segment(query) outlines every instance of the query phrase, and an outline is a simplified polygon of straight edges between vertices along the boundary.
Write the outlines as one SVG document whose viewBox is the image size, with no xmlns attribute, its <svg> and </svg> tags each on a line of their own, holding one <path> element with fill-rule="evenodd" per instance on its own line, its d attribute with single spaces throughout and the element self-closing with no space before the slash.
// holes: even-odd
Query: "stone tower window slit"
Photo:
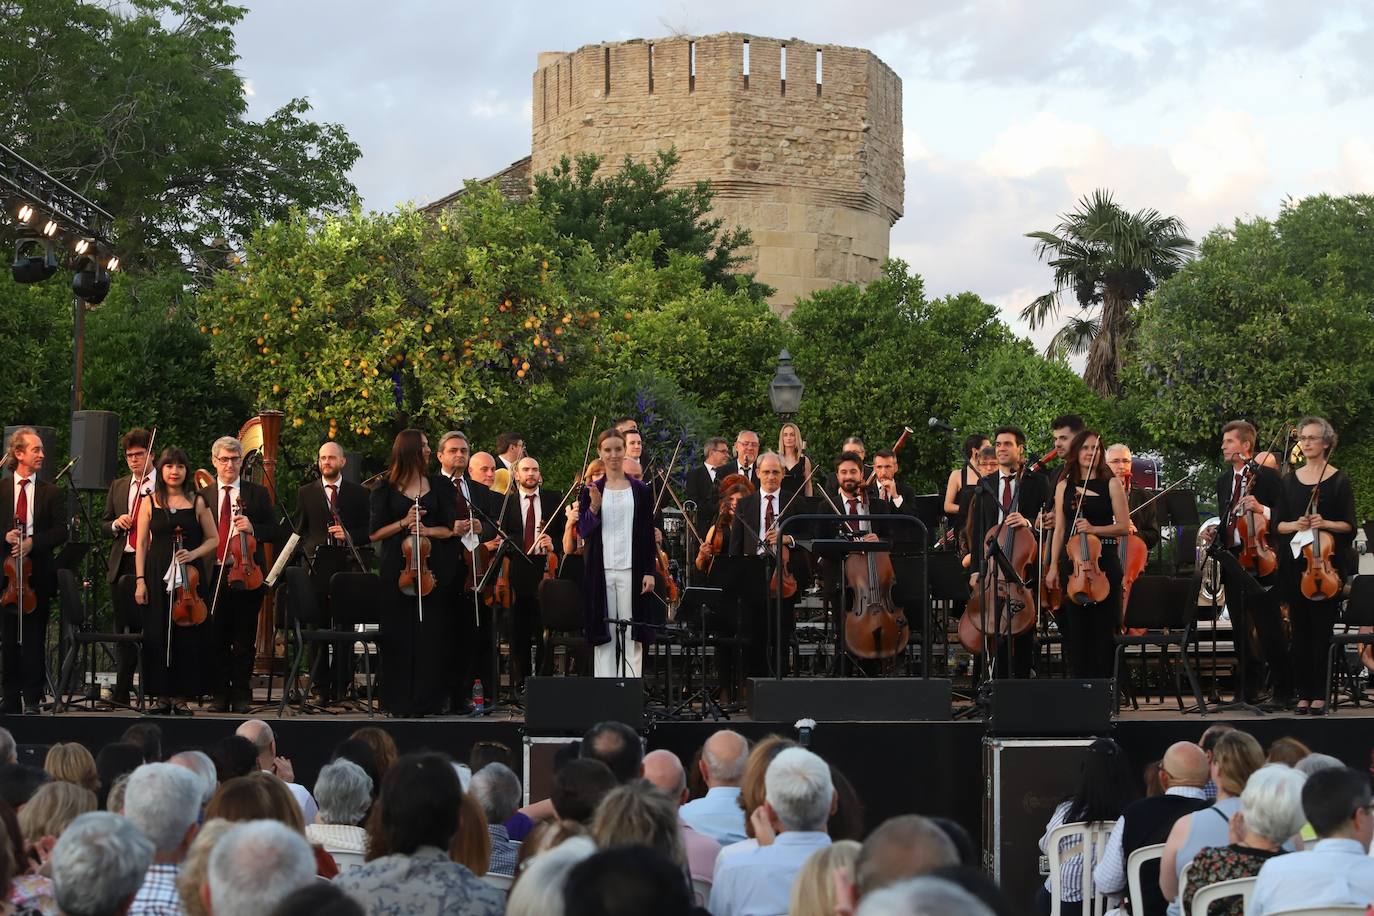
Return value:
<svg viewBox="0 0 1374 916">
<path fill-rule="evenodd" d="M 651 42 L 647 47 L 648 90 L 651 95 L 654 91 L 654 46 Z"/>
<path fill-rule="evenodd" d="M 609 96 L 611 89 L 610 62 L 611 54 L 610 47 L 604 49 L 603 65 L 604 79 L 604 95 Z"/>
<path fill-rule="evenodd" d="M 744 39 L 742 45 L 742 57 L 743 89 L 749 89 L 750 60 L 750 43 L 748 39 Z"/>
<path fill-rule="evenodd" d="M 821 49 L 816 49 L 815 69 L 816 79 L 816 93 L 818 97 L 822 95 L 823 73 L 823 53 Z"/>
<path fill-rule="evenodd" d="M 688 87 L 690 92 L 695 91 L 697 55 L 697 45 L 695 41 L 689 42 L 689 72 Z"/>
<path fill-rule="evenodd" d="M 543 110 L 543 115 L 546 120 L 548 118 L 547 91 L 547 82 L 548 71 L 546 67 L 541 75 L 541 103 Z"/>
<path fill-rule="evenodd" d="M 787 46 L 783 43 L 780 47 L 780 94 L 786 96 L 787 64 Z"/>
</svg>

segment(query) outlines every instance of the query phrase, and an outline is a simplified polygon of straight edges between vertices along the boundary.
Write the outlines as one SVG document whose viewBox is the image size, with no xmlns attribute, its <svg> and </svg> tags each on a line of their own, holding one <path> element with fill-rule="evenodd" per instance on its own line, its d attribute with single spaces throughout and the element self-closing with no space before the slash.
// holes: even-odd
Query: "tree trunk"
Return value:
<svg viewBox="0 0 1374 916">
<path fill-rule="evenodd" d="M 1115 397 L 1119 392 L 1122 357 L 1121 346 L 1125 332 L 1130 300 L 1109 286 L 1106 291 L 1102 306 L 1099 332 L 1091 344 L 1084 374 L 1085 383 L 1101 397 Z"/>
</svg>

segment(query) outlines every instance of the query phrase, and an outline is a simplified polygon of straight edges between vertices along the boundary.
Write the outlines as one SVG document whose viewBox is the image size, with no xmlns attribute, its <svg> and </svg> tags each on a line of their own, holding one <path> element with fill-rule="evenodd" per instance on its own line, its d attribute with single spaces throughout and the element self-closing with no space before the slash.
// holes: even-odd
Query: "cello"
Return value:
<svg viewBox="0 0 1374 916">
<path fill-rule="evenodd" d="M 894 604 L 892 592 L 896 575 L 887 552 L 865 550 L 846 554 L 843 570 L 845 583 L 853 595 L 851 607 L 844 620 L 844 638 L 846 649 L 860 659 L 879 659 L 894 657 L 904 651 L 910 638 L 910 628 L 904 610 Z M 855 542 L 863 536 L 843 521 L 845 515 L 823 487 L 821 493 L 841 520 L 840 533 Z"/>
<path fill-rule="evenodd" d="M 985 646 L 985 637 L 989 630 L 995 635 L 1019 636 L 1036 623 L 1036 595 L 1024 583 L 1037 556 L 1038 544 L 1029 527 L 1013 527 L 1003 520 L 990 528 L 984 538 L 984 554 L 995 548 L 1001 551 L 1019 580 L 1013 583 L 1000 574 L 981 575 L 959 622 L 960 640 L 972 652 L 982 652 Z M 1018 474 L 1010 506 L 1005 515 L 1018 513 L 1024 470 Z"/>
</svg>

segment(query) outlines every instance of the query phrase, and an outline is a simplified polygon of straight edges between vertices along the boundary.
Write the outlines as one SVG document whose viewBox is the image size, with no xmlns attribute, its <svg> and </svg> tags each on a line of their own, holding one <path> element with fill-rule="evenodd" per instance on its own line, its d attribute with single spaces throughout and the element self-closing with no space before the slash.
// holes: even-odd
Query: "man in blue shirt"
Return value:
<svg viewBox="0 0 1374 916">
<path fill-rule="evenodd" d="M 804 748 L 788 748 L 780 753 L 769 766 L 765 778 L 765 815 L 776 835 L 769 844 L 761 835 L 759 848 L 718 860 L 708 908 L 713 916 L 779 916 L 788 912 L 792 884 L 809 855 L 832 844 L 826 829 L 837 800 L 828 765 L 821 758 Z"/>
<path fill-rule="evenodd" d="M 1374 812 L 1368 775 L 1344 766 L 1311 774 L 1302 790 L 1302 809 L 1320 839 L 1311 849 L 1278 856 L 1263 864 L 1246 916 L 1260 916 L 1291 908 L 1353 905 L 1364 907 L 1374 902 L 1374 860 L 1367 854 L 1374 834 Z"/>
<path fill-rule="evenodd" d="M 744 840 L 746 836 L 744 813 L 739 803 L 741 780 L 749 752 L 748 740 L 735 731 L 724 729 L 714 733 L 704 744 L 699 768 L 709 790 L 704 797 L 690 801 L 680 808 L 680 818 L 696 832 L 711 837 L 723 846 Z"/>
</svg>

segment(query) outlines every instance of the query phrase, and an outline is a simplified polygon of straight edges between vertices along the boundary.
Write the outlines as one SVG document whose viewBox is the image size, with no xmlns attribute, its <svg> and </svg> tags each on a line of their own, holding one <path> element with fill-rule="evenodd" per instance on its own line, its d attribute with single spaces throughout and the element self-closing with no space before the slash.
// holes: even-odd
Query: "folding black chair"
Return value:
<svg viewBox="0 0 1374 916">
<path fill-rule="evenodd" d="M 353 644 L 363 643 L 364 682 L 366 691 L 366 705 L 369 718 L 376 714 L 376 706 L 374 699 L 374 678 L 371 661 L 372 649 L 380 647 L 386 636 L 377 629 L 356 629 L 360 627 L 380 626 L 382 599 L 380 581 L 377 574 L 368 572 L 338 572 L 331 577 L 329 585 L 330 606 L 336 631 L 349 633 L 350 643 L 346 654 L 351 657 Z"/>
<path fill-rule="evenodd" d="M 288 641 L 295 643 L 278 710 L 278 717 L 283 716 L 292 690 L 296 686 L 312 645 L 319 651 L 334 650 L 335 662 L 342 665 L 347 658 L 351 667 L 352 648 L 360 636 L 354 630 L 334 628 L 320 607 L 314 578 L 306 567 L 292 566 L 284 569 L 282 579 L 284 591 L 285 625 Z M 307 701 L 314 682 L 314 670 L 307 668 L 305 686 L 300 691 L 296 712 L 317 711 L 334 712 L 326 706 L 314 706 Z"/>
<path fill-rule="evenodd" d="M 1121 634 L 1115 637 L 1113 680 L 1116 685 L 1114 708 L 1119 713 L 1122 683 L 1119 677 L 1128 646 L 1140 646 L 1142 672 L 1149 660 L 1149 647 L 1158 647 L 1162 670 L 1170 668 L 1173 655 L 1177 654 L 1199 706 L 1203 705 L 1201 689 L 1196 674 L 1187 657 L 1188 647 L 1196 647 L 1197 591 L 1198 578 L 1140 575 L 1132 586 L 1125 624 L 1127 629 L 1145 629 L 1147 633 L 1137 636 Z M 1184 709 L 1179 670 L 1173 669 L 1175 690 L 1180 712 Z M 1129 693 L 1132 709 L 1139 709 L 1134 689 Z"/>
<path fill-rule="evenodd" d="M 141 633 L 98 632 L 84 629 L 88 624 L 87 610 L 76 575 L 71 569 L 58 569 L 56 573 L 62 630 L 68 647 L 61 663 L 52 710 L 54 714 L 65 711 L 69 705 L 67 698 L 73 686 L 72 681 L 77 676 L 78 658 L 82 648 L 88 646 L 104 647 L 117 664 L 118 654 L 112 647 L 131 644 L 135 649 L 138 675 L 138 710 L 144 710 L 143 637 Z M 134 576 L 127 575 L 120 578 L 116 584 L 114 599 L 132 608 L 134 604 L 133 594 L 136 582 Z"/>
<path fill-rule="evenodd" d="M 591 675 L 590 652 L 585 633 L 584 605 L 580 583 L 570 579 L 551 579 L 540 582 L 538 593 L 540 620 L 544 645 L 542 655 L 546 669 L 538 674 L 551 674 L 555 648 L 560 646 L 565 649 L 566 658 L 575 662 L 578 673 Z"/>
<path fill-rule="evenodd" d="M 1339 692 L 1345 692 L 1350 705 L 1359 708 L 1362 691 L 1356 684 L 1355 673 L 1344 650 L 1354 646 L 1357 653 L 1360 647 L 1374 644 L 1374 632 L 1360 632 L 1360 628 L 1374 629 L 1374 576 L 1362 575 L 1353 578 L 1342 616 L 1338 623 L 1347 627 L 1345 632 L 1333 633 L 1329 644 L 1325 685 L 1325 694 L 1328 698 L 1328 709 L 1333 713 L 1342 701 L 1338 699 Z M 1340 676 L 1344 686 L 1332 682 L 1338 655 L 1341 659 Z"/>
</svg>

